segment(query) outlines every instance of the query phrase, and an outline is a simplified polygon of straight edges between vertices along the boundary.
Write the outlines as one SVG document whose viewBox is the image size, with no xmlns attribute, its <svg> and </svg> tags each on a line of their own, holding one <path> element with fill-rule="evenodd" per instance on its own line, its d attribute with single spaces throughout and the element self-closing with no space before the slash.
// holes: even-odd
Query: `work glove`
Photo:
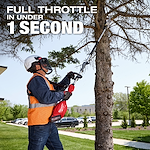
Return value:
<svg viewBox="0 0 150 150">
<path fill-rule="evenodd" d="M 75 75 L 74 76 L 74 72 L 70 71 L 66 76 L 70 79 L 74 79 Z"/>
<path fill-rule="evenodd" d="M 72 94 L 73 93 L 67 92 L 69 91 L 64 91 L 64 96 L 63 100 L 68 100 Z"/>
</svg>

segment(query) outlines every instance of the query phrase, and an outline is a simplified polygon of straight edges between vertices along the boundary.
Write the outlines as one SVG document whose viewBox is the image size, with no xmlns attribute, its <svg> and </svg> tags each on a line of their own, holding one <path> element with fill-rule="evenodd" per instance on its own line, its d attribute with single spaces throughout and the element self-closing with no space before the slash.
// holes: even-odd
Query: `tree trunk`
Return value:
<svg viewBox="0 0 150 150">
<path fill-rule="evenodd" d="M 95 150 L 113 150 L 113 142 L 112 123 L 112 113 L 113 99 L 112 101 L 113 87 L 112 76 L 111 65 L 110 48 L 109 46 L 110 44 L 108 36 L 108 32 L 106 31 L 103 37 L 97 47 L 96 52 L 96 70 L 95 89 L 95 102 L 96 118 L 96 122 L 95 137 L 96 135 L 95 142 Z M 105 19 L 104 5 L 104 1 L 100 0 L 98 6 L 99 10 L 98 14 L 98 18 L 97 20 L 99 24 L 100 29 L 96 27 L 95 34 L 95 39 L 97 40 L 102 32 L 103 30 L 106 18 Z"/>
</svg>

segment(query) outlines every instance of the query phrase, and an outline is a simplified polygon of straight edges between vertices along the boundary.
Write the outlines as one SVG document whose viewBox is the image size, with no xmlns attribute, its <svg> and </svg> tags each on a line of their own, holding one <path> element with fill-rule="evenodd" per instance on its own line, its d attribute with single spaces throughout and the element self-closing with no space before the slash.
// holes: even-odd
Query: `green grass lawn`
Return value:
<svg viewBox="0 0 150 150">
<path fill-rule="evenodd" d="M 28 139 L 27 134 L 28 130 L 27 128 L 14 126 L 0 123 L 0 150 L 26 150 L 27 148 Z"/>
<path fill-rule="evenodd" d="M 28 145 L 28 129 L 23 127 L 19 127 L 5 124 L 4 123 L 0 123 L 0 150 L 26 150 Z M 94 141 L 89 140 L 85 139 L 76 138 L 68 136 L 62 135 L 60 135 L 60 138 L 64 147 L 64 150 L 94 150 Z M 118 145 L 114 145 L 114 149 L 117 150 L 137 150 L 139 149 L 127 147 Z M 47 150 L 46 146 L 44 150 Z"/>
<path fill-rule="evenodd" d="M 60 134 L 60 138 L 64 147 L 64 150 L 95 150 L 94 145 L 94 141 L 85 139 L 75 138 L 69 136 L 61 135 Z M 128 147 L 117 145 L 115 143 L 114 148 L 114 150 L 141 150 L 143 149 L 139 149 Z"/>
<path fill-rule="evenodd" d="M 137 141 L 150 143 L 150 130 L 113 130 L 113 137 L 116 138 L 121 139 L 125 139 L 133 141 Z M 95 135 L 95 131 L 93 130 L 91 131 L 79 131 L 79 132 L 77 131 L 76 133 L 82 133 L 84 134 Z"/>
<path fill-rule="evenodd" d="M 135 130 L 137 131 L 131 130 L 124 130 L 126 131 L 122 130 L 121 131 L 119 130 L 113 130 L 113 137 L 116 138 L 126 139 L 134 141 L 137 141 L 150 143 L 150 130 Z"/>
</svg>

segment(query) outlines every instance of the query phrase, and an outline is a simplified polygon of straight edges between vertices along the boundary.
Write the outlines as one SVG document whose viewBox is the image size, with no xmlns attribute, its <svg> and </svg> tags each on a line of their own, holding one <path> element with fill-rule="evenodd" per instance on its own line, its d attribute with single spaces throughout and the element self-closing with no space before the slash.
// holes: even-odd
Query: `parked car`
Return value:
<svg viewBox="0 0 150 150">
<path fill-rule="evenodd" d="M 89 123 L 93 122 L 92 121 L 91 117 L 87 116 L 87 122 Z"/>
<path fill-rule="evenodd" d="M 23 118 L 18 118 L 13 121 L 12 122 L 12 123 L 21 124 L 21 122 Z"/>
<path fill-rule="evenodd" d="M 84 121 L 84 117 L 79 117 L 76 119 L 80 122 L 78 123 L 83 123 Z"/>
<path fill-rule="evenodd" d="M 23 120 L 22 118 L 21 124 L 26 125 L 28 124 L 28 118 L 24 118 Z"/>
<path fill-rule="evenodd" d="M 54 122 L 58 128 L 59 127 L 61 126 L 64 127 L 74 127 L 78 125 L 79 123 L 77 119 L 73 117 L 63 117 L 61 120 Z"/>
<path fill-rule="evenodd" d="M 84 121 L 84 117 L 79 117 L 76 119 L 80 122 L 78 123 L 83 123 Z M 88 123 L 92 122 L 92 119 L 91 118 L 87 116 L 87 121 Z"/>
<path fill-rule="evenodd" d="M 90 116 L 90 117 L 92 121 L 96 121 L 96 116 Z"/>
</svg>

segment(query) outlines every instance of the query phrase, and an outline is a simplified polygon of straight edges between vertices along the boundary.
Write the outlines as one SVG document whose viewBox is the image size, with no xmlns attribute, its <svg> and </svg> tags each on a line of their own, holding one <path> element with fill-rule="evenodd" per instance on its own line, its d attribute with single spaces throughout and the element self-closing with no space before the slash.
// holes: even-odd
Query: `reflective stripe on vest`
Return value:
<svg viewBox="0 0 150 150">
<path fill-rule="evenodd" d="M 44 107 L 55 106 L 55 103 L 51 104 L 47 104 L 35 103 L 36 104 L 31 104 L 30 103 L 29 108 L 33 108 Z"/>
<path fill-rule="evenodd" d="M 28 126 L 35 125 L 43 125 L 48 123 L 49 121 L 49 117 L 51 116 L 53 109 L 55 105 L 55 103 L 49 104 L 43 104 L 39 103 L 39 102 L 33 95 L 32 97 L 32 93 L 28 90 L 29 96 L 29 102 L 28 117 Z M 52 84 L 50 84 L 50 83 L 47 79 L 47 78 L 37 73 L 35 73 L 31 79 L 30 78 L 29 82 L 36 76 L 40 76 L 44 79 L 46 83 L 49 88 L 49 90 L 54 91 L 54 88 Z"/>
</svg>

